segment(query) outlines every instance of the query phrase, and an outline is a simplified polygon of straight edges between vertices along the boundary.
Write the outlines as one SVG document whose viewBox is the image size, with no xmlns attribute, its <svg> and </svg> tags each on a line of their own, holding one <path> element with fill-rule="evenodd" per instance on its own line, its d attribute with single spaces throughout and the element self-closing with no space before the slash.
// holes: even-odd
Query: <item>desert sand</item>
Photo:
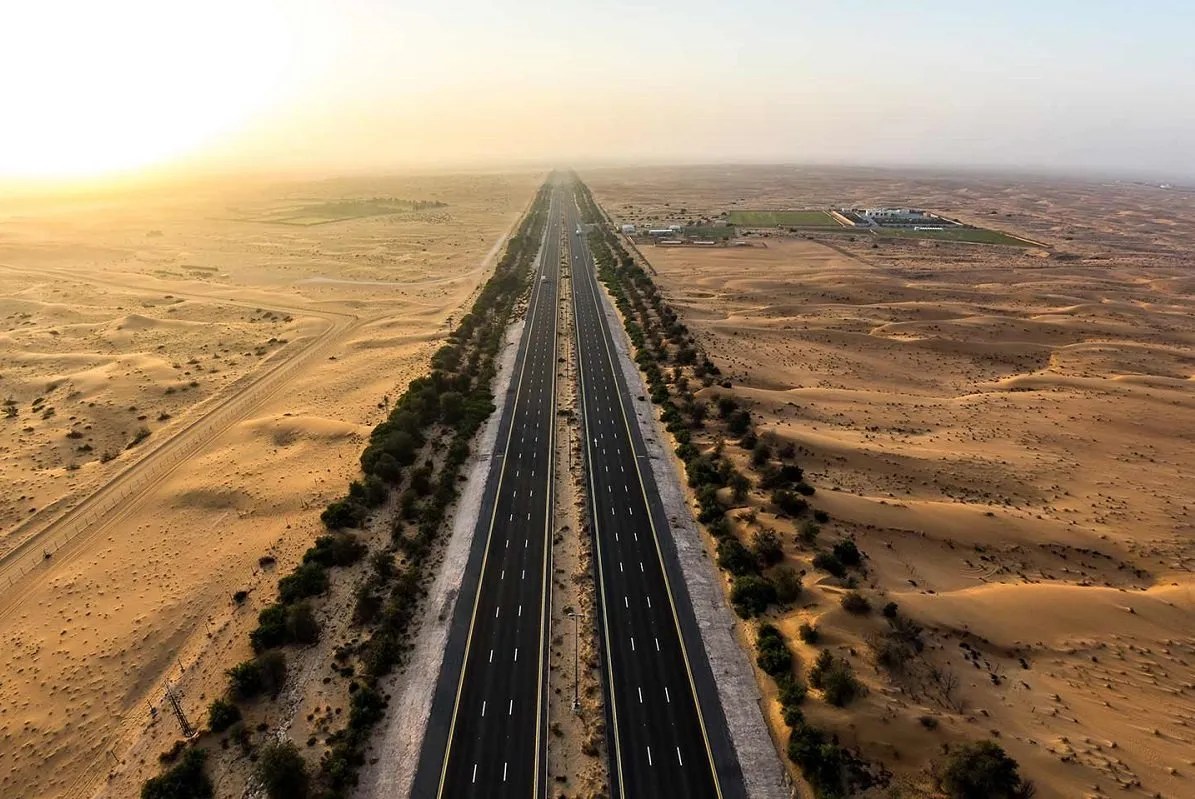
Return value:
<svg viewBox="0 0 1195 799">
<path fill-rule="evenodd" d="M 162 684 L 175 680 L 192 721 L 202 724 L 206 705 L 224 686 L 223 670 L 247 655 L 246 632 L 284 574 L 320 530 L 318 512 L 356 473 L 363 434 L 382 417 L 384 403 L 422 370 L 448 324 L 487 274 L 488 259 L 535 192 L 539 175 L 427 175 L 228 186 L 211 183 L 104 195 L 29 198 L 0 202 L 0 397 L 12 402 L 0 423 L 0 469 L 7 489 L 0 508 L 0 795 L 30 797 L 86 796 L 105 786 L 109 771 L 119 775 L 109 794 L 128 795 L 179 731 L 162 710 Z M 377 198 L 436 202 L 424 207 L 370 203 Z M 250 592 L 244 605 L 231 601 L 238 589 Z M 278 563 L 258 566 L 267 554 Z"/>
<path fill-rule="evenodd" d="M 822 646 L 848 658 L 870 691 L 843 710 L 809 697 L 806 715 L 902 778 L 913 777 L 941 755 L 943 743 L 996 736 L 1044 797 L 1191 796 L 1195 766 L 1194 506 L 1184 476 L 1192 466 L 1195 431 L 1195 277 L 1188 254 L 1195 243 L 1195 194 L 1131 184 L 1053 179 L 755 167 L 595 170 L 582 175 L 615 222 L 684 222 L 732 209 L 888 205 L 925 207 L 1047 244 L 1029 249 L 898 241 L 846 235 L 760 236 L 747 248 L 641 247 L 658 283 L 767 432 L 795 444 L 829 522 L 821 527 L 822 544 L 853 536 L 867 560 L 860 586 L 876 606 L 891 600 L 926 629 L 927 652 L 902 675 L 877 667 L 871 645 L 885 626 L 877 614 L 858 618 L 838 607 L 843 583 L 813 569 L 788 520 L 755 516 L 785 534 L 786 559 L 806 571 L 804 595 L 778 622 L 807 668 Z M 816 624 L 823 634 L 818 647 L 801 644 L 795 632 L 801 621 Z M 781 744 L 783 725 L 773 704 L 773 721 Z"/>
</svg>

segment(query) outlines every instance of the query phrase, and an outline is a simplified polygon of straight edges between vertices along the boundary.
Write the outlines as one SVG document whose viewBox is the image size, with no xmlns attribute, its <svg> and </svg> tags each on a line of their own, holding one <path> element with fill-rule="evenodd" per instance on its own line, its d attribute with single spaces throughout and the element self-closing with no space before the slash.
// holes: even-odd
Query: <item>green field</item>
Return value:
<svg viewBox="0 0 1195 799">
<path fill-rule="evenodd" d="M 280 208 L 248 217 L 244 221 L 249 221 L 300 226 L 309 226 L 325 224 L 359 218 L 406 213 L 427 209 L 442 208 L 445 204 L 437 202 L 384 198 L 379 198 L 326 201 L 317 201 Z"/>
<path fill-rule="evenodd" d="M 888 237 L 926 239 L 1022 247 L 1037 246 L 1033 243 L 999 231 L 977 228 L 948 228 L 940 231 L 928 230 L 919 231 L 899 228 L 879 228 L 876 232 L 881 236 Z"/>
<path fill-rule="evenodd" d="M 841 227 L 840 223 L 826 211 L 814 210 L 738 210 L 728 212 L 729 224 L 750 227 L 780 227 L 784 226 L 801 227 Z"/>
<path fill-rule="evenodd" d="M 731 226 L 692 226 L 683 228 L 684 235 L 692 239 L 701 239 L 722 240 L 732 238 L 735 234 L 735 229 Z"/>
</svg>

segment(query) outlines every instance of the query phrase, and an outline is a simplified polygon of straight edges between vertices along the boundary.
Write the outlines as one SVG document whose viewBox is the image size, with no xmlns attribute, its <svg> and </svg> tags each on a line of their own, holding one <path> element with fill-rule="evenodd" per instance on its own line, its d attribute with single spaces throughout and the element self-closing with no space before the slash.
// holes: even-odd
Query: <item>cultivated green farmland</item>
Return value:
<svg viewBox="0 0 1195 799">
<path fill-rule="evenodd" d="M 779 227 L 783 226 L 804 227 L 842 227 L 827 211 L 815 210 L 735 210 L 728 213 L 729 224 L 750 227 Z"/>
<path fill-rule="evenodd" d="M 904 228 L 880 228 L 875 231 L 881 236 L 905 238 L 928 239 L 1022 247 L 1035 246 L 1033 242 L 1027 241 L 998 231 L 978 228 L 947 228 L 943 230 L 916 230 Z"/>
</svg>

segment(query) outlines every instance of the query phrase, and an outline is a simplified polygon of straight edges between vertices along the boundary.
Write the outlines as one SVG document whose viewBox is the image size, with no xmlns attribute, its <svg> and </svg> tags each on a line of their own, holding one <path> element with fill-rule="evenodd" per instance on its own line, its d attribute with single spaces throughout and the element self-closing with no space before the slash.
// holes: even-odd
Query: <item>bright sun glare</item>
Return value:
<svg viewBox="0 0 1195 799">
<path fill-rule="evenodd" d="M 289 52 L 283 18 L 270 6 L 248 2 L 173 3 L 138 0 L 52 0 L 8 5 L 0 12 L 0 98 L 4 110 L 0 127 L 0 177 L 69 179 L 98 176 L 156 165 L 187 154 L 220 135 L 235 130 L 269 102 L 282 77 Z"/>
</svg>

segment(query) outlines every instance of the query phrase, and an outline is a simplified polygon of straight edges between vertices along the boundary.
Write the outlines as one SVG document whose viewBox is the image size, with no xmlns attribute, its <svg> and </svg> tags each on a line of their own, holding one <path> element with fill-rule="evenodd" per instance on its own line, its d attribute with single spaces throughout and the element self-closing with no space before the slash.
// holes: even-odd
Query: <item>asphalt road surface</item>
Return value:
<svg viewBox="0 0 1195 799">
<path fill-rule="evenodd" d="M 600 609 L 598 627 L 603 643 L 613 797 L 624 799 L 683 797 L 687 799 L 736 799 L 745 795 L 740 768 L 731 745 L 713 679 L 679 569 L 667 518 L 657 493 L 639 428 L 634 422 L 633 403 L 642 400 L 629 396 L 606 318 L 599 310 L 598 285 L 584 233 L 578 232 L 579 212 L 571 196 L 564 210 L 569 239 L 584 426 L 592 528 L 595 540 Z"/>
<path fill-rule="evenodd" d="M 414 797 L 514 797 L 539 799 L 545 795 L 547 712 L 545 697 L 550 602 L 553 446 L 557 360 L 557 310 L 562 206 L 566 197 L 558 187 L 552 198 L 526 325 L 517 351 L 511 401 L 504 408 L 473 547 L 462 585 L 412 792 Z"/>
</svg>

